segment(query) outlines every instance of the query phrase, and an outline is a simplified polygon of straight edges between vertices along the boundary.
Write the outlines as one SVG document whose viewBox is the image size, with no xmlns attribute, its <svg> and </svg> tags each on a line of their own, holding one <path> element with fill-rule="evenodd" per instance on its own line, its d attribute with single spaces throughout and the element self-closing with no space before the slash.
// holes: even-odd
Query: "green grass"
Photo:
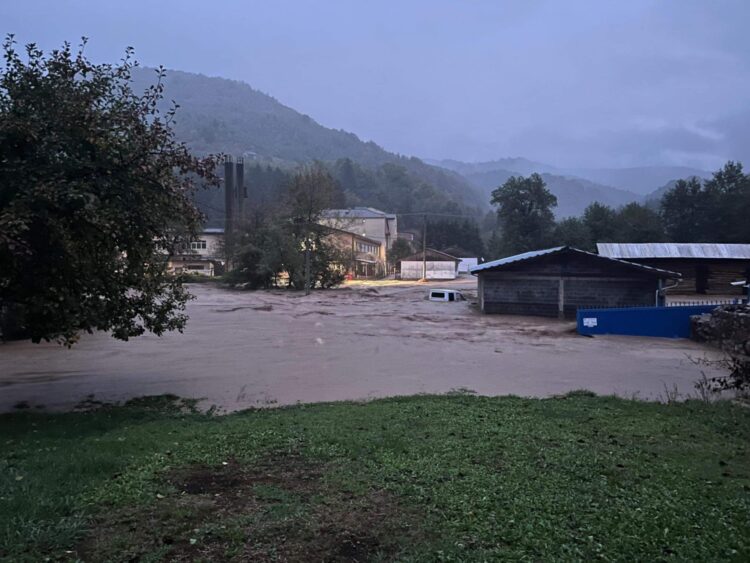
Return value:
<svg viewBox="0 0 750 563">
<path fill-rule="evenodd" d="M 114 560 L 275 559 L 447 561 L 520 560 L 645 560 L 743 561 L 750 560 L 750 409 L 723 403 L 657 404 L 575 394 L 555 399 L 487 398 L 456 394 L 251 411 L 224 416 L 209 416 L 174 407 L 169 400 L 154 400 L 84 413 L 48 415 L 24 411 L 0 417 L 0 557 L 9 560 Z"/>
</svg>

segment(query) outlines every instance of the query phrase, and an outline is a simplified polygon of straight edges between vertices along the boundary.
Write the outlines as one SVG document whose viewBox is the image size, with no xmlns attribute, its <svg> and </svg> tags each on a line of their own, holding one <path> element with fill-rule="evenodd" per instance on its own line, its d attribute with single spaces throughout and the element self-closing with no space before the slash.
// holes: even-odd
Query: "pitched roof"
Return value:
<svg viewBox="0 0 750 563">
<path fill-rule="evenodd" d="M 332 235 L 344 235 L 347 237 L 352 237 L 360 241 L 362 241 L 378 246 L 382 246 L 382 242 L 353 232 L 328 226 L 323 225 L 322 228 Z"/>
<path fill-rule="evenodd" d="M 510 264 L 523 261 L 536 259 L 543 256 L 565 252 L 577 253 L 595 258 L 599 260 L 605 260 L 655 275 L 659 275 L 665 278 L 674 279 L 682 278 L 680 274 L 675 272 L 670 271 L 603 256 L 568 246 L 559 246 L 546 249 L 532 251 L 512 256 L 489 262 L 470 268 L 470 273 L 474 274 L 483 270 L 500 269 Z"/>
<path fill-rule="evenodd" d="M 750 244 L 689 243 L 597 243 L 597 248 L 599 255 L 611 258 L 626 259 L 671 258 L 706 259 L 741 259 L 750 260 Z"/>
<path fill-rule="evenodd" d="M 427 257 L 439 258 L 444 259 L 444 261 L 449 261 L 460 262 L 461 259 L 450 254 L 433 249 L 427 247 L 426 252 Z M 422 252 L 417 252 L 417 253 L 401 259 L 401 261 L 422 261 Z"/>
<path fill-rule="evenodd" d="M 347 209 L 330 209 L 324 210 L 322 215 L 327 218 L 342 218 L 346 219 L 357 218 L 395 218 L 396 214 L 390 214 L 371 207 L 355 207 Z"/>
</svg>

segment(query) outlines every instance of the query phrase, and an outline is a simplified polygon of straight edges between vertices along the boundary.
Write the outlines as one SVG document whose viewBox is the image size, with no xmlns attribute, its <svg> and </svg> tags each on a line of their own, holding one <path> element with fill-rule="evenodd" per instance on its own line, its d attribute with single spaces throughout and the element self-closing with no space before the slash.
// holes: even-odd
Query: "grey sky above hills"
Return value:
<svg viewBox="0 0 750 563">
<path fill-rule="evenodd" d="M 353 2 L 347 0 L 263 2 L 259 1 L 103 2 L 83 0 L 61 3 L 31 0 L 0 3 L 0 32 L 16 34 L 19 43 L 34 41 L 46 50 L 88 35 L 87 53 L 96 60 L 117 61 L 129 44 L 143 63 L 242 80 L 329 127 L 351 131 L 396 153 L 481 163 L 509 155 L 520 155 L 565 170 L 654 166 L 684 166 L 712 171 L 728 159 L 750 161 L 750 35 L 746 33 L 750 4 L 744 0 L 639 0 L 620 2 L 538 0 L 455 2 L 448 0 Z"/>
<path fill-rule="evenodd" d="M 220 152 L 244 156 L 267 164 L 288 167 L 314 159 L 326 161 L 348 158 L 370 168 L 376 168 L 386 164 L 396 164 L 407 169 L 411 175 L 434 186 L 455 201 L 474 208 L 488 209 L 491 191 L 513 175 L 539 172 L 558 199 L 557 215 L 561 217 L 579 215 L 593 200 L 615 207 L 643 199 L 648 194 L 674 179 L 695 175 L 707 177 L 709 172 L 685 167 L 645 167 L 625 169 L 590 169 L 568 170 L 518 157 L 479 163 L 466 163 L 454 160 L 422 162 L 418 159 L 391 153 L 374 143 L 361 141 L 354 133 L 323 127 L 312 118 L 283 105 L 273 98 L 241 82 L 170 70 L 165 77 L 166 95 L 180 105 L 177 116 L 176 128 L 179 138 L 199 152 Z M 144 89 L 157 78 L 155 69 L 136 69 L 133 84 L 135 91 Z"/>
</svg>

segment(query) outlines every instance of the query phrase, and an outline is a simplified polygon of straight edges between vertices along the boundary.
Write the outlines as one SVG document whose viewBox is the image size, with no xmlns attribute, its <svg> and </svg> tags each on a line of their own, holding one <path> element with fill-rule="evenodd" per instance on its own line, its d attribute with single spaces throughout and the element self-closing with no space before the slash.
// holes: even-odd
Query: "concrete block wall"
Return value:
<svg viewBox="0 0 750 563">
<path fill-rule="evenodd" d="M 638 306 L 656 306 L 656 291 L 658 287 L 656 280 L 640 279 L 585 279 L 567 278 L 565 282 L 565 305 L 573 307 L 615 307 Z"/>
<path fill-rule="evenodd" d="M 558 313 L 558 280 L 553 278 L 546 279 L 502 278 L 494 277 L 483 281 L 484 312 L 489 313 L 514 314 L 525 314 L 556 317 Z"/>
<path fill-rule="evenodd" d="M 557 317 L 559 312 L 559 277 L 551 277 L 531 276 L 527 278 L 520 276 L 504 276 L 496 274 L 482 281 L 484 313 L 518 314 Z M 631 278 L 564 278 L 564 314 L 566 318 L 575 318 L 578 307 L 604 307 L 655 306 L 655 294 L 657 287 L 657 281 L 653 279 Z"/>
</svg>

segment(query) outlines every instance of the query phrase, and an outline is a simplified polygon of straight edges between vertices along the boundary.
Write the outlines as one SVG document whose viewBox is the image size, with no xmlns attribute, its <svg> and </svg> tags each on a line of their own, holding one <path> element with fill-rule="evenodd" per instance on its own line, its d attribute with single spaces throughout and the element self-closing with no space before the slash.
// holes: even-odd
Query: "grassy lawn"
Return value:
<svg viewBox="0 0 750 563">
<path fill-rule="evenodd" d="M 142 400 L 129 406 L 58 415 L 44 415 L 25 411 L 0 418 L 0 557 L 9 560 L 126 560 L 459 561 L 506 560 L 750 560 L 750 409 L 724 404 L 708 405 L 696 402 L 664 405 L 574 394 L 559 399 L 484 398 L 465 395 L 398 398 L 362 404 L 342 403 L 245 412 L 221 417 L 186 412 L 164 398 Z"/>
</svg>

